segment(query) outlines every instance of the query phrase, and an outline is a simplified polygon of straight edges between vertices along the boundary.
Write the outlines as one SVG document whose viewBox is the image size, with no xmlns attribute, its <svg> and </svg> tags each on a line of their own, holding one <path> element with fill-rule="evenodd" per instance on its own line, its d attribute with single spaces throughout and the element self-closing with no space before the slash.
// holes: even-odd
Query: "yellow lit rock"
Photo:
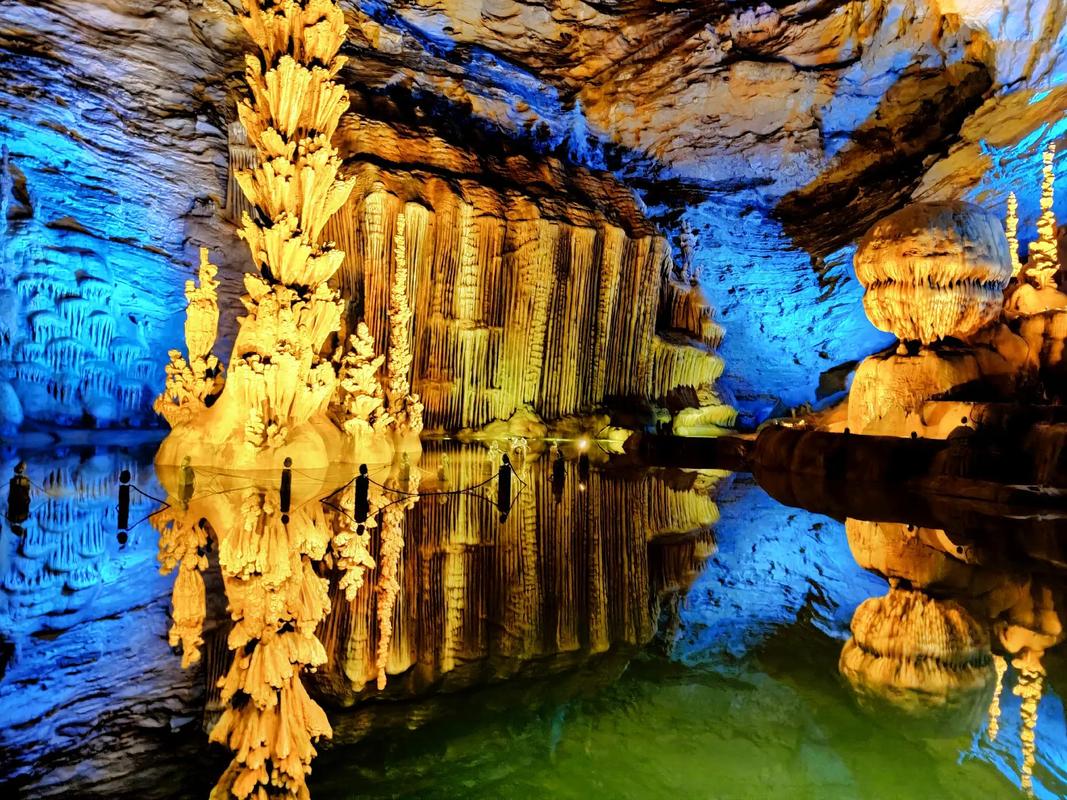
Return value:
<svg viewBox="0 0 1067 800">
<path fill-rule="evenodd" d="M 977 206 L 960 202 L 912 204 L 877 223 L 861 239 L 854 261 L 857 276 L 866 289 L 864 306 L 872 324 L 905 340 L 916 340 L 926 345 L 947 337 L 966 339 L 998 316 L 1003 306 L 1003 292 L 1013 272 L 1005 232 L 994 215 Z"/>
</svg>

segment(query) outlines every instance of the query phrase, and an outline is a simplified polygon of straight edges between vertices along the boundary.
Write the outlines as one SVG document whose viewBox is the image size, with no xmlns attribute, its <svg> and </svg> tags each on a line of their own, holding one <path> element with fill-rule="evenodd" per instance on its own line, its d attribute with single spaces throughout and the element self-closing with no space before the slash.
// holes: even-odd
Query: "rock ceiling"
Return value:
<svg viewBox="0 0 1067 800">
<path fill-rule="evenodd" d="M 1041 148 L 1067 131 L 1067 1 L 962 0 L 735 2 L 440 0 L 361 0 L 348 4 L 347 82 L 359 116 L 386 122 L 416 138 L 440 137 L 480 158 L 508 150 L 551 154 L 567 165 L 608 170 L 642 197 L 650 216 L 675 242 L 684 226 L 694 232 L 693 261 L 728 333 L 722 351 L 741 404 L 753 408 L 813 401 L 822 375 L 881 346 L 886 340 L 864 320 L 850 259 L 855 239 L 874 221 L 912 199 L 965 198 L 999 212 L 1010 188 L 1020 193 L 1023 240 L 1033 237 Z M 219 214 L 226 186 L 226 128 L 240 84 L 244 37 L 234 16 L 236 0 L 38 0 L 0 5 L 0 133 L 10 153 L 5 205 L 13 220 L 4 270 L 31 248 L 100 253 L 118 278 L 115 297 L 137 309 L 148 345 L 174 333 L 170 310 L 202 244 L 234 251 L 223 267 L 239 268 L 241 255 Z"/>
</svg>

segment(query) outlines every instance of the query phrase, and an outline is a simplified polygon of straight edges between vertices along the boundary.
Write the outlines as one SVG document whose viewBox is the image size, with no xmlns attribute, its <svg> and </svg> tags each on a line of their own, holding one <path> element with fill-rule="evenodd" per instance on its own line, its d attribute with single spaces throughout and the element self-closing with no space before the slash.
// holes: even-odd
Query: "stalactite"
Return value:
<svg viewBox="0 0 1067 800">
<path fill-rule="evenodd" d="M 1054 160 L 1056 149 L 1055 143 L 1051 143 L 1043 154 L 1043 176 L 1040 203 L 1041 213 L 1037 223 L 1038 239 L 1030 245 L 1025 272 L 1027 279 L 1039 289 L 1056 288 L 1056 274 L 1059 268 L 1059 262 L 1057 246 L 1057 227 L 1054 211 Z"/>
<path fill-rule="evenodd" d="M 358 242 L 358 257 L 348 260 L 336 282 L 359 307 L 348 319 L 363 318 L 377 342 L 386 341 L 393 319 L 390 308 L 397 281 L 397 259 L 390 257 L 399 236 L 404 236 L 407 297 L 410 307 L 411 389 L 424 403 L 426 424 L 434 429 L 477 428 L 526 408 L 546 419 L 593 413 L 615 398 L 662 399 L 685 384 L 670 384 L 677 374 L 672 365 L 656 364 L 653 340 L 657 331 L 670 335 L 680 348 L 695 348 L 686 362 L 694 374 L 715 375 L 722 367 L 714 351 L 722 334 L 698 288 L 663 288 L 674 268 L 664 239 L 633 234 L 605 220 L 574 213 L 584 224 L 562 221 L 558 213 L 549 218 L 537 203 L 517 193 L 497 194 L 481 185 L 460 186 L 427 177 L 418 183 L 418 201 L 400 202 L 412 186 L 374 166 L 357 167 L 359 188 L 337 219 L 352 218 L 355 230 L 339 230 L 340 222 L 331 223 L 331 237 Z"/>
<path fill-rule="evenodd" d="M 1012 264 L 1002 226 L 993 214 L 971 203 L 913 203 L 873 225 L 861 240 L 854 259 L 855 273 L 865 288 L 864 307 L 871 322 L 880 329 L 891 332 L 903 340 L 916 340 L 926 345 L 946 337 L 965 339 L 999 316 L 1004 304 L 1004 290 L 1011 276 Z"/>
</svg>

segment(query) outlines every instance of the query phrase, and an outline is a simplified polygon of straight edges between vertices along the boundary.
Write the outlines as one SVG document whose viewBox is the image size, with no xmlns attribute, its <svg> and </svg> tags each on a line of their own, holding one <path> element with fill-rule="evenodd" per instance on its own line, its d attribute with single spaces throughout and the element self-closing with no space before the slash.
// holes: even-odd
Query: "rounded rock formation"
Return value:
<svg viewBox="0 0 1067 800">
<path fill-rule="evenodd" d="M 856 274 L 865 288 L 864 305 L 868 317 L 877 328 L 891 332 L 903 340 L 917 340 L 926 345 L 946 337 L 967 338 L 998 316 L 1004 304 L 1004 290 L 1012 274 L 1010 251 L 1000 221 L 991 213 L 975 205 L 961 202 L 912 204 L 873 225 L 862 238 L 854 259 Z"/>
</svg>

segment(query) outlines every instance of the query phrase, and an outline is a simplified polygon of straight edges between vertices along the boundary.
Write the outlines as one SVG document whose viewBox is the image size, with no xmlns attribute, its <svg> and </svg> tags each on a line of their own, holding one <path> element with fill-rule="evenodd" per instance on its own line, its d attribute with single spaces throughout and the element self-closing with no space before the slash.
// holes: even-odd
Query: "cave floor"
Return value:
<svg viewBox="0 0 1067 800">
<path fill-rule="evenodd" d="M 372 516 L 388 506 L 389 490 L 404 502 L 403 537 L 391 631 L 379 620 L 381 552 L 354 600 L 346 600 L 328 558 L 313 565 L 330 583 L 331 612 L 318 628 L 328 661 L 304 682 L 332 721 L 333 739 L 320 742 L 308 784 L 312 798 L 397 797 L 789 797 L 852 798 L 1021 796 L 1027 779 L 1038 798 L 1067 794 L 1067 731 L 1060 694 L 1067 674 L 1056 630 L 1067 583 L 1067 533 L 1059 525 L 947 512 L 912 520 L 884 486 L 850 503 L 848 485 L 809 492 L 760 487 L 750 474 L 647 465 L 636 458 L 563 442 L 556 452 L 532 442 L 528 454 L 512 448 L 512 479 L 501 479 L 499 449 L 434 441 L 411 467 L 417 475 L 372 472 Z M 216 548 L 207 550 L 202 657 L 186 669 L 168 641 L 174 574 L 160 575 L 161 499 L 169 504 L 167 520 L 224 512 L 270 516 L 276 483 L 201 469 L 183 501 L 161 486 L 152 466 L 155 441 L 87 438 L 8 449 L 0 465 L 6 477 L 23 458 L 34 490 L 26 520 L 3 519 L 0 546 L 0 791 L 7 797 L 205 797 L 231 757 L 206 734 L 223 707 L 213 683 L 227 670 L 228 601 Z M 864 639 L 860 668 L 845 657 L 874 599 L 905 592 L 933 609 L 962 608 L 975 622 L 965 655 L 951 642 L 918 642 L 907 616 L 878 605 L 886 648 Z M 343 525 L 336 486 L 320 486 L 295 475 L 291 514 L 313 513 Z M 1036 726 L 1026 724 L 1018 641 L 1043 672 Z M 117 474 L 132 472 L 128 532 L 120 536 Z M 897 512 L 865 521 L 863 505 Z M 374 679 L 383 663 L 388 685 L 378 690 Z"/>
</svg>

